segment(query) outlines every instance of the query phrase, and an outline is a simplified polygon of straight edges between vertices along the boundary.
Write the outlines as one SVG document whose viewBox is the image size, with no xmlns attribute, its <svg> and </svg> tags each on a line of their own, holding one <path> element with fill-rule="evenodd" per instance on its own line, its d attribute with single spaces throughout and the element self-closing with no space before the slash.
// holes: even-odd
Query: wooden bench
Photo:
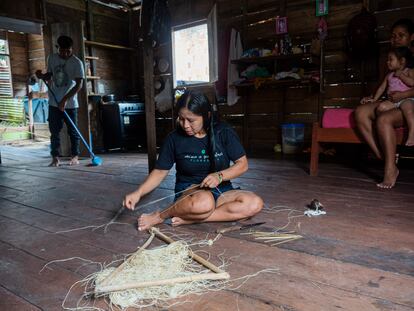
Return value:
<svg viewBox="0 0 414 311">
<path fill-rule="evenodd" d="M 313 124 L 312 135 L 311 157 L 310 162 L 310 176 L 317 176 L 318 172 L 318 168 L 320 148 L 320 143 L 365 143 L 359 134 L 356 128 L 321 128 L 318 121 Z M 405 139 L 404 131 L 396 131 L 397 137 L 397 144 L 402 144 Z"/>
</svg>

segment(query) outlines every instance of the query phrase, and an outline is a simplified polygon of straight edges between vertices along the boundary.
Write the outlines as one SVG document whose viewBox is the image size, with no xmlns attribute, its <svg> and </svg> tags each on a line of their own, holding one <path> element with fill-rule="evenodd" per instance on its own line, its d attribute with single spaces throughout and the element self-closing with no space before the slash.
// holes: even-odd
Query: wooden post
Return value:
<svg viewBox="0 0 414 311">
<path fill-rule="evenodd" d="M 33 110 L 33 104 L 29 94 L 28 105 L 29 123 L 29 130 L 31 138 L 32 139 L 34 139 L 34 127 Z"/>
<path fill-rule="evenodd" d="M 243 121 L 243 132 L 242 130 L 243 135 L 242 139 L 244 146 L 246 150 L 250 151 L 249 132 L 249 122 L 248 117 L 249 119 L 248 110 L 248 105 L 250 102 L 251 98 L 251 94 L 252 90 L 247 89 L 243 91 L 245 94 L 244 100 L 243 98 L 242 101 Z M 239 92 L 240 88 L 236 90 Z"/>
<path fill-rule="evenodd" d="M 320 144 L 318 140 L 319 123 L 317 122 L 313 122 L 312 135 L 311 155 L 310 164 L 310 176 L 317 176 L 318 172 L 319 153 L 320 151 Z"/>
<path fill-rule="evenodd" d="M 29 125 L 30 139 L 34 139 L 34 129 L 33 110 L 33 104 L 31 96 L 31 87 L 27 82 L 26 85 L 26 94 L 28 98 L 28 107 Z M 26 48 L 25 46 L 26 56 L 28 60 L 30 59 L 29 54 L 29 37 L 27 33 L 25 36 L 25 40 Z M 32 68 L 30 68 L 30 60 L 29 62 L 29 74 L 32 70 Z"/>
<path fill-rule="evenodd" d="M 154 87 L 153 77 L 154 79 L 153 68 L 153 50 L 151 40 L 147 39 L 144 43 L 144 49 L 143 53 L 144 59 L 144 74 L 145 96 L 146 129 L 147 137 L 147 141 L 148 163 L 149 172 L 151 172 L 155 166 L 156 158 L 156 135 L 155 112 Z"/>
<path fill-rule="evenodd" d="M 139 80 L 138 73 L 138 54 L 136 53 L 130 53 L 129 57 L 130 57 L 131 66 L 130 79 L 131 83 L 129 87 L 131 92 L 130 94 L 139 94 L 138 91 L 138 78 Z M 136 46 L 135 42 L 137 42 L 138 41 L 137 36 L 135 29 L 136 24 L 133 22 L 135 17 L 138 18 L 135 13 L 131 10 L 128 14 L 129 26 L 129 46 L 132 48 L 136 48 Z M 141 97 L 140 100 L 142 100 Z"/>
<path fill-rule="evenodd" d="M 324 79 L 325 79 L 324 74 L 325 55 L 324 50 L 324 39 L 320 39 L 320 76 L 319 87 L 318 108 L 318 121 L 321 122 L 322 120 L 323 107 L 325 90 Z"/>
<path fill-rule="evenodd" d="M 26 84 L 26 91 L 28 100 L 27 100 L 29 119 L 29 125 L 30 139 L 34 139 L 34 128 L 33 111 L 33 106 L 32 95 L 30 94 L 32 90 L 32 88 L 30 85 Z M 26 37 L 27 39 L 27 36 Z"/>
<path fill-rule="evenodd" d="M 96 38 L 94 36 L 93 19 L 93 14 L 91 10 L 91 1 L 89 0 L 85 0 L 86 4 L 86 31 L 87 39 L 92 41 Z M 95 66 L 96 66 L 95 62 L 96 62 L 95 58 L 90 58 L 89 61 L 91 73 L 91 76 L 96 76 Z M 87 56 L 91 56 L 95 55 L 93 46 L 89 45 L 87 48 Z M 96 94 L 97 92 L 96 81 L 98 80 L 92 79 L 91 78 L 92 88 L 92 93 Z M 84 59 L 85 68 L 85 72 L 87 70 L 86 67 L 86 59 Z M 86 85 L 88 82 L 86 79 L 85 81 Z M 87 75 L 87 72 L 84 73 Z"/>
</svg>

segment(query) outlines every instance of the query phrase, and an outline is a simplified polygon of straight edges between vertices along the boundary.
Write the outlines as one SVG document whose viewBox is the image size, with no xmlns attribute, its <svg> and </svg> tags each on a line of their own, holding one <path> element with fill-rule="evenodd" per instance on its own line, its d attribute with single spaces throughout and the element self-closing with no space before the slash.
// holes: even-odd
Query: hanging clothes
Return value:
<svg viewBox="0 0 414 311">
<path fill-rule="evenodd" d="M 232 29 L 231 32 L 229 50 L 228 66 L 227 85 L 227 104 L 231 106 L 232 105 L 236 104 L 240 97 L 237 94 L 237 89 L 233 84 L 240 79 L 238 69 L 236 64 L 232 64 L 231 61 L 237 59 L 241 58 L 243 51 L 243 49 L 241 40 L 240 33 L 234 29 Z"/>
</svg>

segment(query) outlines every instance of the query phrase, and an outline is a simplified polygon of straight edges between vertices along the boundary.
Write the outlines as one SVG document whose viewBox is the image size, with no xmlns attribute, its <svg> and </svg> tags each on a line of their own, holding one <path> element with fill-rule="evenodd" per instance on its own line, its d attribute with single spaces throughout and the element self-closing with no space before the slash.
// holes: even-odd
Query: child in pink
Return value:
<svg viewBox="0 0 414 311">
<path fill-rule="evenodd" d="M 411 62 L 412 55 L 410 49 L 406 47 L 397 47 L 392 49 L 391 49 L 388 55 L 387 65 L 390 72 L 387 75 L 375 94 L 374 98 L 363 98 L 361 102 L 363 104 L 371 102 L 377 102 L 385 91 L 387 89 L 387 96 L 391 95 L 395 92 L 401 92 L 409 90 L 414 87 L 414 70 L 407 67 Z M 407 124 L 408 130 L 408 136 L 406 142 L 406 146 L 414 146 L 414 98 L 407 98 L 398 102 L 394 102 L 387 100 L 382 101 L 377 107 L 377 113 L 381 113 L 393 109 L 401 109 L 404 118 Z"/>
</svg>

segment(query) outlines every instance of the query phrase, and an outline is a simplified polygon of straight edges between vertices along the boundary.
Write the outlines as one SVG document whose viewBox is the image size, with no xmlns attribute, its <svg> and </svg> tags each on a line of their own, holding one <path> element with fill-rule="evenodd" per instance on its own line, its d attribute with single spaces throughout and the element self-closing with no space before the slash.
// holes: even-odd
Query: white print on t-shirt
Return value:
<svg viewBox="0 0 414 311">
<path fill-rule="evenodd" d="M 202 155 L 192 155 L 188 154 L 184 156 L 184 159 L 186 159 L 190 161 L 191 162 L 200 162 L 204 163 L 205 162 L 209 162 L 209 155 L 207 155 L 206 156 L 205 151 L 203 148 L 202 153 Z M 216 152 L 215 154 L 215 158 L 218 158 L 223 156 L 223 154 L 221 151 L 220 153 Z"/>
<path fill-rule="evenodd" d="M 65 68 L 66 62 L 65 64 L 61 64 L 56 66 L 54 69 L 54 74 L 53 79 L 56 86 L 57 87 L 64 87 L 68 86 L 69 82 L 69 78 L 67 72 L 66 74 Z"/>
</svg>

